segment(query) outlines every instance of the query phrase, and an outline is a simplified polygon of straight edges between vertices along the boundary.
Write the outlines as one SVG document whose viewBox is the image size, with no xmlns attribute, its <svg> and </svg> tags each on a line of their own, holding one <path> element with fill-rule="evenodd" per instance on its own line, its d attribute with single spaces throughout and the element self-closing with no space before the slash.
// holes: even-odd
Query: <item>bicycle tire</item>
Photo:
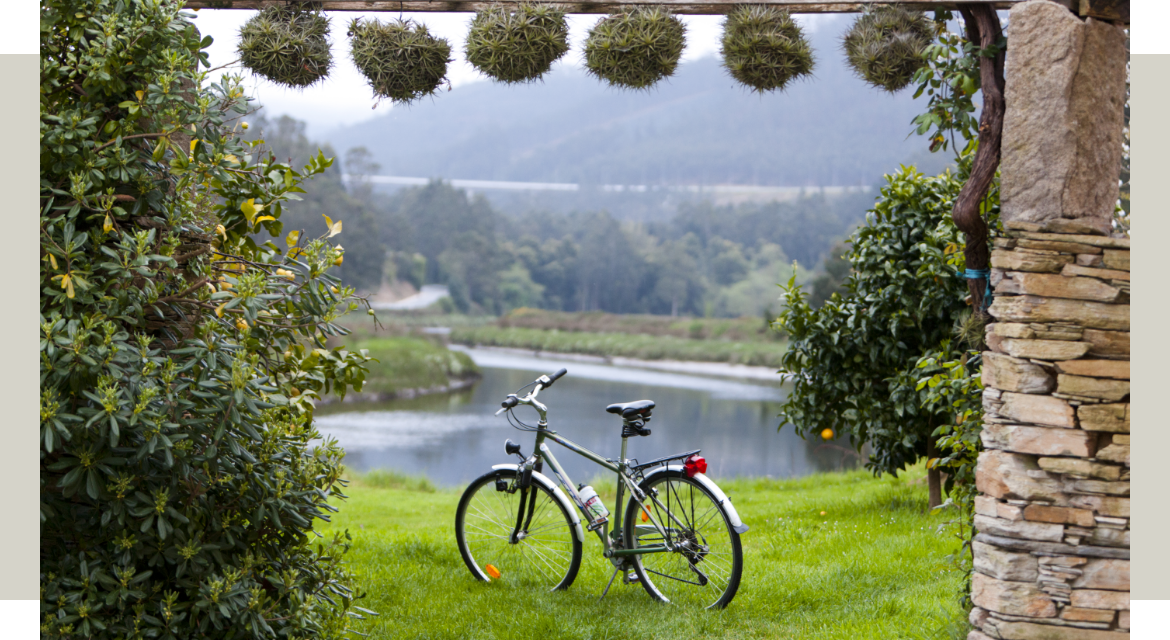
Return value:
<svg viewBox="0 0 1170 640">
<path fill-rule="evenodd" d="M 656 519 L 666 527 L 668 523 L 675 524 L 667 529 L 676 545 L 676 551 L 633 555 L 632 562 L 642 587 L 655 599 L 684 606 L 701 606 L 705 608 L 724 608 L 731 602 L 737 591 L 742 577 L 743 557 L 739 534 L 733 529 L 727 512 L 701 483 L 686 476 L 684 472 L 671 470 L 652 475 L 639 485 L 644 494 L 656 489 L 658 499 L 682 524 L 675 523 L 668 513 L 647 498 L 645 502 Z M 643 521 L 641 503 L 632 497 L 627 504 L 623 533 L 630 549 L 662 544 L 662 535 L 647 521 Z"/>
<path fill-rule="evenodd" d="M 517 474 L 514 470 L 492 470 L 474 480 L 464 492 L 457 509 L 455 526 L 457 543 L 464 562 L 476 579 L 532 587 L 546 587 L 550 590 L 566 590 L 575 579 L 580 567 L 583 543 L 576 537 L 569 513 L 548 488 L 533 480 L 528 490 L 528 497 L 536 500 L 529 526 L 521 539 L 514 543 L 510 541 L 516 523 L 521 494 L 520 488 L 511 493 L 497 490 L 497 480 L 504 480 L 510 488 Z M 497 572 L 496 576 L 489 575 L 487 565 L 491 565 Z M 527 512 L 529 504 L 527 497 L 524 504 Z"/>
</svg>

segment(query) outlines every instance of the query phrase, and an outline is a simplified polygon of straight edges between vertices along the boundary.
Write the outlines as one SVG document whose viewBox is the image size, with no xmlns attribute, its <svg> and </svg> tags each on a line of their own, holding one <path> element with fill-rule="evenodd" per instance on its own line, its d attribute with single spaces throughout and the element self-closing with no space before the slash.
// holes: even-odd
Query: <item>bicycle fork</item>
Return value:
<svg viewBox="0 0 1170 640">
<path fill-rule="evenodd" d="M 515 526 L 509 540 L 511 544 L 516 544 L 525 537 L 532 521 L 537 497 L 538 487 L 532 486 L 531 477 L 535 467 L 540 464 L 535 455 L 525 461 L 517 482 L 520 493 L 520 501 Z M 528 497 L 531 491 L 531 498 Z"/>
</svg>

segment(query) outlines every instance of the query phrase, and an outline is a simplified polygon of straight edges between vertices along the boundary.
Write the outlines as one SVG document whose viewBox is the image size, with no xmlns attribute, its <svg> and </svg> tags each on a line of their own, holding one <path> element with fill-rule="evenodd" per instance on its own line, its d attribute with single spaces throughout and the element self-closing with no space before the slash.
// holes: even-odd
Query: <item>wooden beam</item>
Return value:
<svg viewBox="0 0 1170 640">
<path fill-rule="evenodd" d="M 518 4 L 518 0 L 330 0 L 309 1 L 289 0 L 187 0 L 186 7 L 190 9 L 261 9 L 269 6 L 298 5 L 330 11 L 381 12 L 473 12 L 495 5 L 508 6 Z M 850 2 L 816 0 L 745 0 L 753 4 L 762 4 L 782 7 L 793 13 L 832 13 L 861 12 L 866 4 L 894 4 L 926 10 L 979 6 L 991 6 L 997 9 L 1007 9 L 1023 0 L 902 0 L 896 3 Z M 717 15 L 728 13 L 735 5 L 746 3 L 744 0 L 572 0 L 567 2 L 556 2 L 571 14 L 599 14 L 610 13 L 626 6 L 663 6 L 678 14 Z"/>
</svg>

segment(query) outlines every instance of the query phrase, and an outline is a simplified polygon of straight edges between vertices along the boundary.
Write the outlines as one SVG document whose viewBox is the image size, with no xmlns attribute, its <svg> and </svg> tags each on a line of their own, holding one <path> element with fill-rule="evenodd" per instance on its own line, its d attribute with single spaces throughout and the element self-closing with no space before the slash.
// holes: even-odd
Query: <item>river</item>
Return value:
<svg viewBox="0 0 1170 640">
<path fill-rule="evenodd" d="M 488 470 L 492 464 L 516 461 L 503 451 L 506 438 L 521 444 L 523 453 L 531 453 L 535 435 L 512 429 L 504 416 L 493 416 L 504 397 L 543 374 L 565 367 L 569 373 L 539 397 L 547 406 L 550 427 L 567 438 L 606 457 L 616 457 L 620 450 L 621 419 L 603 410 L 610 403 L 647 399 L 655 401 L 650 436 L 630 438 L 628 456 L 644 460 L 700 448 L 708 463 L 708 474 L 716 478 L 747 477 L 794 477 L 855 466 L 857 459 L 844 441 L 827 443 L 818 438 L 802 441 L 789 425 L 777 431 L 779 404 L 788 392 L 789 385 L 657 371 L 469 349 L 469 353 L 481 368 L 484 377 L 472 390 L 373 404 L 336 404 L 319 407 L 316 422 L 319 432 L 336 438 L 346 451 L 345 465 L 358 470 L 393 469 L 414 475 L 424 475 L 440 486 L 460 486 Z M 576 483 L 590 481 L 601 468 L 552 442 L 554 453 Z M 520 406 L 516 415 L 526 422 L 536 422 L 535 410 Z"/>
</svg>

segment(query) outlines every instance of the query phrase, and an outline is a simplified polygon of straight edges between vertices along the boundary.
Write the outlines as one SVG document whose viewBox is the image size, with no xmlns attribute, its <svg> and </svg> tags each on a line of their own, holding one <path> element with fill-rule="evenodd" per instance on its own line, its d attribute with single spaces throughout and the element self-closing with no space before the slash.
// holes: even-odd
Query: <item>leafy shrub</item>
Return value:
<svg viewBox="0 0 1170 640">
<path fill-rule="evenodd" d="M 283 203 L 296 199 L 301 181 L 326 169 L 331 161 L 318 153 L 302 171 L 254 154 L 257 144 L 240 141 L 231 122 L 249 109 L 238 77 L 210 84 L 204 72 L 207 45 L 174 1 L 44 0 L 41 11 L 41 256 L 41 581 L 42 637 L 138 638 L 247 637 L 339 637 L 357 598 L 343 561 L 348 535 L 314 543 L 313 522 L 336 510 L 327 500 L 341 498 L 341 450 L 331 441 L 309 446 L 318 436 L 312 425 L 312 397 L 362 387 L 365 355 L 325 347 L 325 336 L 341 331 L 331 320 L 358 303 L 326 270 L 343 261 L 343 251 L 326 237 L 309 240 L 290 233 L 286 249 L 251 239 L 260 230 L 280 235 Z M 330 221 L 331 236 L 342 224 Z"/>
<path fill-rule="evenodd" d="M 811 307 L 803 290 L 791 279 L 784 291 L 787 306 L 775 324 L 790 335 L 790 345 L 783 359 L 784 368 L 795 375 L 794 389 L 782 407 L 782 415 L 802 436 L 829 428 L 840 434 L 847 434 L 857 447 L 868 441 L 874 451 L 867 465 L 878 473 L 896 473 L 927 454 L 927 440 L 945 417 L 932 408 L 921 406 L 916 393 L 895 394 L 891 381 L 900 372 L 913 368 L 921 356 L 950 337 L 953 320 L 964 308 L 965 285 L 947 259 L 961 247 L 962 238 L 949 215 L 962 182 L 949 172 L 937 177 L 927 177 L 908 167 L 888 177 L 878 202 L 867 215 L 867 223 L 852 234 L 849 258 L 852 268 L 843 294 L 834 294 L 819 308 Z"/>
</svg>

